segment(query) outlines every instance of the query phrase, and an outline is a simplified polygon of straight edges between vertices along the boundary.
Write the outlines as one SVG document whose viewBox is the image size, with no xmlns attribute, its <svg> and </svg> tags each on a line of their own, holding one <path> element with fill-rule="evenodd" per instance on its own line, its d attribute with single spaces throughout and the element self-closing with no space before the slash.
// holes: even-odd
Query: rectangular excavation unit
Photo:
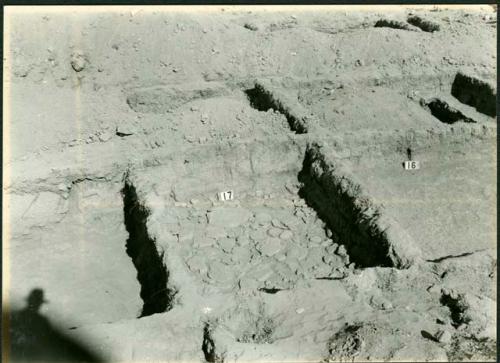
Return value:
<svg viewBox="0 0 500 363">
<path fill-rule="evenodd" d="M 380 19 L 382 20 L 378 20 L 375 24 L 374 27 L 388 28 L 404 30 L 410 30 L 410 26 L 406 23 L 400 21 L 394 20 L 384 19 Z"/>
<path fill-rule="evenodd" d="M 475 108 L 477 111 L 492 117 L 496 117 L 496 93 L 494 85 L 477 78 L 459 72 L 454 79 L 451 90 L 451 94 L 461 102 Z"/>
<path fill-rule="evenodd" d="M 447 124 L 453 124 L 457 122 L 476 123 L 476 121 L 466 116 L 460 111 L 452 107 L 446 102 L 437 98 L 435 98 L 425 103 L 426 107 L 430 110 L 431 114 L 435 117 L 440 121 Z"/>
<path fill-rule="evenodd" d="M 122 190 L 123 200 L 124 222 L 129 235 L 126 244 L 126 251 L 132 260 L 137 272 L 137 278 L 141 286 L 141 290 L 140 295 L 144 303 L 140 317 L 148 316 L 153 314 L 166 312 L 172 308 L 172 301 L 176 291 L 168 286 L 169 273 L 163 259 L 163 253 L 159 253 L 156 247 L 155 241 L 149 236 L 146 223 L 149 213 L 145 207 L 140 204 L 134 185 L 126 178 L 124 186 Z"/>
<path fill-rule="evenodd" d="M 362 206 L 356 205 L 356 186 L 340 176 L 335 176 L 335 169 L 327 164 L 317 147 L 313 146 L 307 150 L 304 160 L 303 168 L 299 176 L 299 180 L 303 185 L 299 194 L 305 199 L 307 203 L 315 209 L 319 215 L 344 244 L 351 259 L 360 267 L 386 266 L 393 266 L 389 257 L 389 244 L 382 231 L 378 229 L 375 222 L 377 214 L 371 217 L 365 214 Z"/>
<path fill-rule="evenodd" d="M 272 109 L 281 113 L 285 116 L 290 126 L 291 130 L 298 134 L 302 134 L 307 133 L 307 128 L 305 120 L 299 118 L 293 114 L 287 106 L 270 91 L 266 89 L 263 85 L 256 83 L 254 88 L 245 90 L 246 94 L 252 107 L 260 111 L 265 111 Z"/>
<path fill-rule="evenodd" d="M 432 21 L 421 18 L 423 17 L 417 16 L 411 16 L 407 18 L 408 23 L 409 23 L 417 27 L 426 32 L 434 32 L 440 30 L 440 25 Z"/>
</svg>

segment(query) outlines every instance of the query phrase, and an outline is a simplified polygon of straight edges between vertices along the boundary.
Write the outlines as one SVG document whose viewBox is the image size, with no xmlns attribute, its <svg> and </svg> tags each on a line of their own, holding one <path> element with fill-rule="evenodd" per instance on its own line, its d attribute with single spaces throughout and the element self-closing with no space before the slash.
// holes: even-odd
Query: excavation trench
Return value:
<svg viewBox="0 0 500 363">
<path fill-rule="evenodd" d="M 307 148 L 302 170 L 297 177 L 302 184 L 299 194 L 316 212 L 319 218 L 325 223 L 335 236 L 345 247 L 351 261 L 359 267 L 393 267 L 393 263 L 389 257 L 389 244 L 383 232 L 377 227 L 375 220 L 378 215 L 369 216 L 365 214 L 364 210 L 356 205 L 356 186 L 347 187 L 346 179 L 335 174 L 333 168 L 326 163 L 317 146 Z"/>
<path fill-rule="evenodd" d="M 217 354 L 216 349 L 215 343 L 212 337 L 212 326 L 207 322 L 204 326 L 203 332 L 202 351 L 204 355 L 205 361 L 209 363 L 224 363 L 224 354 Z"/>
<path fill-rule="evenodd" d="M 256 84 L 253 88 L 245 91 L 251 106 L 252 107 L 260 111 L 267 111 L 271 109 L 281 113 L 285 116 L 291 130 L 298 134 L 303 134 L 307 133 L 307 128 L 304 121 L 290 112 L 289 108 L 284 105 L 282 101 L 277 98 L 273 93 L 266 89 L 261 84 Z"/>
<path fill-rule="evenodd" d="M 448 124 L 453 124 L 457 122 L 476 123 L 476 121 L 466 116 L 458 110 L 452 107 L 447 103 L 439 99 L 433 99 L 426 103 L 426 105 L 429 109 L 432 115 L 442 122 Z"/>
<path fill-rule="evenodd" d="M 395 29 L 406 30 L 410 30 L 410 29 L 409 25 L 403 22 L 394 20 L 382 19 L 380 20 L 379 20 L 375 23 L 374 27 L 382 27 Z"/>
<path fill-rule="evenodd" d="M 409 24 L 411 24 L 417 27 L 426 32 L 432 32 L 440 30 L 440 28 L 439 24 L 424 19 L 419 16 L 409 16 L 407 20 Z"/>
<path fill-rule="evenodd" d="M 477 109 L 477 111 L 492 117 L 496 117 L 496 93 L 494 87 L 486 82 L 459 72 L 455 78 L 452 85 L 451 94 L 461 102 Z"/>
<path fill-rule="evenodd" d="M 163 261 L 163 253 L 159 253 L 156 247 L 155 240 L 149 236 L 146 223 L 150 212 L 139 202 L 136 189 L 126 177 L 122 192 L 124 207 L 124 220 L 126 229 L 129 234 L 129 237 L 126 242 L 126 251 L 128 255 L 132 260 L 137 272 L 137 278 L 141 286 L 140 296 L 143 301 L 143 306 L 142 311 L 139 317 L 148 316 L 157 313 L 161 313 L 170 310 L 176 291 L 168 286 L 169 272 Z"/>
</svg>

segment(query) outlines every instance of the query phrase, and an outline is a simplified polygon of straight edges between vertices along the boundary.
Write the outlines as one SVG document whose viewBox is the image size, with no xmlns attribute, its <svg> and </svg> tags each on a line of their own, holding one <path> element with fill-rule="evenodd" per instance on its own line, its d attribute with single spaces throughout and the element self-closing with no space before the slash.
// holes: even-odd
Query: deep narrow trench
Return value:
<svg viewBox="0 0 500 363">
<path fill-rule="evenodd" d="M 333 172 L 332 168 L 327 165 L 317 146 L 313 145 L 307 149 L 303 163 L 303 167 L 297 178 L 302 185 L 299 194 L 311 208 L 315 210 L 318 216 L 334 234 L 337 240 L 344 245 L 351 261 L 359 267 L 394 267 L 389 257 L 389 244 L 382 231 L 380 231 L 374 222 L 372 217 L 367 216 L 362 209 L 356 206 L 353 191 L 345 187 L 345 180 L 341 177 L 337 177 Z"/>
<path fill-rule="evenodd" d="M 476 121 L 466 116 L 458 110 L 452 107 L 446 102 L 436 98 L 435 98 L 426 103 L 432 115 L 442 122 L 448 124 L 453 124 L 457 122 L 476 123 Z"/>
<path fill-rule="evenodd" d="M 288 107 L 287 107 L 268 90 L 266 90 L 261 84 L 255 84 L 254 88 L 245 90 L 245 94 L 246 94 L 251 106 L 259 111 L 265 111 L 272 109 L 279 112 L 285 116 L 291 130 L 298 134 L 303 134 L 307 133 L 307 128 L 304 121 L 291 113 Z"/>
<path fill-rule="evenodd" d="M 477 109 L 477 111 L 492 117 L 496 117 L 496 93 L 494 88 L 486 82 L 459 72 L 456 75 L 451 88 L 451 94 L 462 103 L 466 104 Z"/>
<path fill-rule="evenodd" d="M 141 286 L 140 296 L 143 301 L 143 306 L 142 311 L 139 317 L 148 316 L 157 313 L 161 313 L 171 309 L 176 290 L 168 286 L 169 272 L 163 261 L 163 253 L 159 253 L 156 247 L 155 240 L 149 236 L 146 223 L 147 219 L 149 215 L 149 211 L 139 202 L 135 186 L 130 182 L 126 175 L 124 186 L 122 190 L 124 209 L 124 220 L 126 229 L 129 234 L 129 237 L 126 242 L 126 251 L 128 255 L 132 260 L 137 272 L 137 278 Z"/>
</svg>

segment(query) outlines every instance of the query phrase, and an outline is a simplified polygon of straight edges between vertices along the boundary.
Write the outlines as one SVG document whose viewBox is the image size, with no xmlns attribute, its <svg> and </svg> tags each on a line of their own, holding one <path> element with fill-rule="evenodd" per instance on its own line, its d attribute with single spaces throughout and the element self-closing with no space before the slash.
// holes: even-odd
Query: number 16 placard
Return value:
<svg viewBox="0 0 500 363">
<path fill-rule="evenodd" d="M 404 169 L 407 170 L 416 170 L 420 169 L 420 166 L 419 161 L 406 161 L 402 164 L 404 164 Z"/>
</svg>

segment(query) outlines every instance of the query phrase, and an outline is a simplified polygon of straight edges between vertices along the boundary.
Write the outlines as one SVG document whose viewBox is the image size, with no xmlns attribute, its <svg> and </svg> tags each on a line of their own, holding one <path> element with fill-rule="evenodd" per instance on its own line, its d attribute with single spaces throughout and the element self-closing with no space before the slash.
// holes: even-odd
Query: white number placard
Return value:
<svg viewBox="0 0 500 363">
<path fill-rule="evenodd" d="M 220 192 L 218 195 L 219 200 L 224 201 L 233 200 L 234 196 L 234 192 L 232 190 L 228 190 L 230 191 Z"/>
<path fill-rule="evenodd" d="M 407 170 L 416 170 L 420 169 L 420 165 L 419 161 L 405 161 L 404 164 L 404 169 Z"/>
</svg>

